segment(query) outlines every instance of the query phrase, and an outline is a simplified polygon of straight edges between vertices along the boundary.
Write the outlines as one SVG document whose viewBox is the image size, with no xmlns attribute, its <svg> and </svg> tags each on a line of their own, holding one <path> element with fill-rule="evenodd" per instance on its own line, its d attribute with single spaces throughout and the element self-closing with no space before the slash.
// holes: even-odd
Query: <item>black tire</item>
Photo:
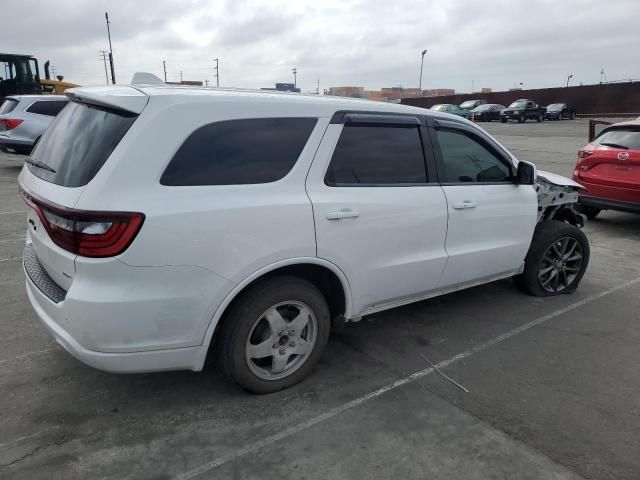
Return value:
<svg viewBox="0 0 640 480">
<path fill-rule="evenodd" d="M 590 220 L 592 220 L 596 218 L 601 211 L 601 209 L 592 206 L 584 205 L 579 204 L 577 208 L 579 212 L 583 214 Z"/>
<path fill-rule="evenodd" d="M 526 123 L 527 119 L 526 115 L 524 114 L 522 114 L 518 119 L 518 123 Z"/>
<path fill-rule="evenodd" d="M 506 123 L 507 121 L 507 119 L 502 117 L 503 118 L 500 118 L 501 123 Z"/>
<path fill-rule="evenodd" d="M 570 116 L 571 121 L 572 120 L 575 120 L 576 116 L 575 112 L 572 112 Z"/>
<path fill-rule="evenodd" d="M 585 272 L 589 262 L 590 250 L 588 239 L 581 229 L 567 223 L 553 220 L 540 222 L 535 230 L 531 245 L 525 259 L 525 265 L 523 273 L 514 277 L 515 284 L 524 292 L 534 296 L 545 297 L 571 293 L 576 290 Z M 570 267 L 563 264 L 558 267 L 553 266 L 554 262 L 547 256 L 549 251 L 553 252 L 561 249 L 566 239 L 570 239 L 566 242 L 568 246 L 575 242 L 575 246 L 569 257 L 564 260 Z M 554 290 L 553 284 L 555 280 L 552 271 L 545 279 L 544 276 L 550 270 L 556 270 L 555 275 L 558 279 L 558 290 Z M 575 264 L 576 260 L 572 260 L 577 254 L 581 255 L 580 264 Z M 573 269 L 571 273 L 567 273 L 569 268 Z M 559 279 L 564 277 L 563 282 Z"/>
<path fill-rule="evenodd" d="M 543 114 L 539 114 L 536 120 L 537 120 L 538 124 L 539 123 L 544 120 Z"/>
<path fill-rule="evenodd" d="M 220 363 L 225 374 L 236 383 L 249 392 L 259 394 L 275 392 L 293 386 L 308 376 L 319 360 L 327 344 L 331 327 L 329 307 L 323 294 L 312 284 L 300 278 L 291 276 L 284 276 L 268 279 L 242 293 L 225 316 L 220 337 L 217 344 Z M 310 352 L 300 359 L 301 364 L 289 374 L 281 378 L 271 379 L 260 378 L 252 369 L 247 358 L 247 343 L 259 322 L 267 321 L 264 314 L 278 304 L 289 301 L 300 302 L 309 308 L 315 318 L 315 342 Z M 279 347 L 274 344 L 273 362 Z M 288 339 L 286 332 L 284 337 Z M 266 363 L 271 364 L 269 359 Z"/>
</svg>

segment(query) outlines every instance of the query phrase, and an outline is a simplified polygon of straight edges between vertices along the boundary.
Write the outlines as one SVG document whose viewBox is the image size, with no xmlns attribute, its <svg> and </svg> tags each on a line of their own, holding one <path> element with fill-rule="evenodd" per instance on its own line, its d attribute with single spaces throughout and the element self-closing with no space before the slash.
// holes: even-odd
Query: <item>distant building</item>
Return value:
<svg viewBox="0 0 640 480">
<path fill-rule="evenodd" d="M 300 88 L 294 87 L 296 86 L 292 83 L 276 83 L 275 88 L 265 87 L 261 88 L 261 90 L 276 91 L 289 92 L 293 92 L 300 93 Z"/>
<path fill-rule="evenodd" d="M 344 86 L 342 87 L 332 87 L 325 91 L 326 96 L 327 95 L 357 98 L 365 98 L 365 92 L 364 87 L 348 86 Z"/>
<path fill-rule="evenodd" d="M 484 87 L 482 88 L 481 89 L 481 93 L 491 93 L 493 92 L 492 88 L 488 87 Z"/>
<path fill-rule="evenodd" d="M 443 88 L 439 88 L 435 89 L 431 89 L 423 90 L 423 96 L 430 97 L 435 97 L 444 96 L 455 95 L 455 89 Z"/>
</svg>

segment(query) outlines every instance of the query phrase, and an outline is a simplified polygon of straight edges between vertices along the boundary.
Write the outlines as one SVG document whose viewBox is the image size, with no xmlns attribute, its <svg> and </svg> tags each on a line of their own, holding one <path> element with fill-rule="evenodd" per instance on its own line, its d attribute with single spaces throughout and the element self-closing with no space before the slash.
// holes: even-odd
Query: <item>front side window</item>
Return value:
<svg viewBox="0 0 640 480">
<path fill-rule="evenodd" d="M 444 128 L 436 129 L 443 172 L 439 172 L 441 183 L 493 183 L 510 181 L 512 177 L 512 171 L 506 160 L 501 157 L 489 144 L 475 134 L 466 131 Z"/>
<path fill-rule="evenodd" d="M 169 186 L 227 185 L 256 184 L 273 182 L 281 179 L 293 168 L 317 122 L 317 118 L 255 118 L 248 119 L 223 121 L 209 124 L 196 129 L 181 145 L 161 177 L 161 184 Z"/>
<path fill-rule="evenodd" d="M 343 129 L 327 171 L 325 181 L 327 185 L 337 186 L 424 184 L 427 180 L 422 144 L 418 126 L 390 126 L 346 125 Z"/>
</svg>

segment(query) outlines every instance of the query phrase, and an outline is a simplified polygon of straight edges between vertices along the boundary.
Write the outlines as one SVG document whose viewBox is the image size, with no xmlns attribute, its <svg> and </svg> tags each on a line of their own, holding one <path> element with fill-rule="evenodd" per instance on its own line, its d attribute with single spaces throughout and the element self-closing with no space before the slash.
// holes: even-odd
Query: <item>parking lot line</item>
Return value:
<svg viewBox="0 0 640 480">
<path fill-rule="evenodd" d="M 228 454 L 212 460 L 200 466 L 175 477 L 176 480 L 189 480 L 215 469 L 242 456 L 258 451 L 262 448 L 330 419 L 346 411 L 362 405 L 390 391 L 420 379 L 436 371 L 432 366 L 418 371 L 344 404 L 329 410 L 324 413 L 255 442 Z M 442 361 L 435 365 L 439 369 L 445 368 L 497 344 L 501 343 L 534 327 L 610 294 L 634 285 L 640 282 L 639 277 L 593 295 L 591 295 L 570 305 L 533 320 L 461 353 Z"/>
<path fill-rule="evenodd" d="M 0 215 L 16 214 L 21 213 L 28 213 L 25 211 L 7 211 L 5 212 L 0 212 Z"/>
</svg>

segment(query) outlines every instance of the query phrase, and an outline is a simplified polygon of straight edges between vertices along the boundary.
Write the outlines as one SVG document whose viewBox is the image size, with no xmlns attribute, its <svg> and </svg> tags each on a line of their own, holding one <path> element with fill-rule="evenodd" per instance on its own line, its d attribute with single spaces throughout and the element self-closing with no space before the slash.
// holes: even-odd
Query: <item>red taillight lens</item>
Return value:
<svg viewBox="0 0 640 480">
<path fill-rule="evenodd" d="M 593 153 L 592 151 L 584 150 L 585 149 L 580 149 L 578 152 L 578 158 L 581 159 L 591 156 Z"/>
<path fill-rule="evenodd" d="M 24 121 L 20 119 L 0 119 L 0 126 L 4 127 L 5 130 L 10 130 L 15 128 L 20 125 Z"/>
<path fill-rule="evenodd" d="M 73 210 L 49 204 L 36 198 L 21 189 L 19 190 L 26 203 L 35 210 L 53 242 L 63 249 L 81 256 L 97 258 L 115 256 L 125 251 L 139 231 L 144 220 L 144 215 L 140 213 L 128 212 L 109 212 Z"/>
</svg>

